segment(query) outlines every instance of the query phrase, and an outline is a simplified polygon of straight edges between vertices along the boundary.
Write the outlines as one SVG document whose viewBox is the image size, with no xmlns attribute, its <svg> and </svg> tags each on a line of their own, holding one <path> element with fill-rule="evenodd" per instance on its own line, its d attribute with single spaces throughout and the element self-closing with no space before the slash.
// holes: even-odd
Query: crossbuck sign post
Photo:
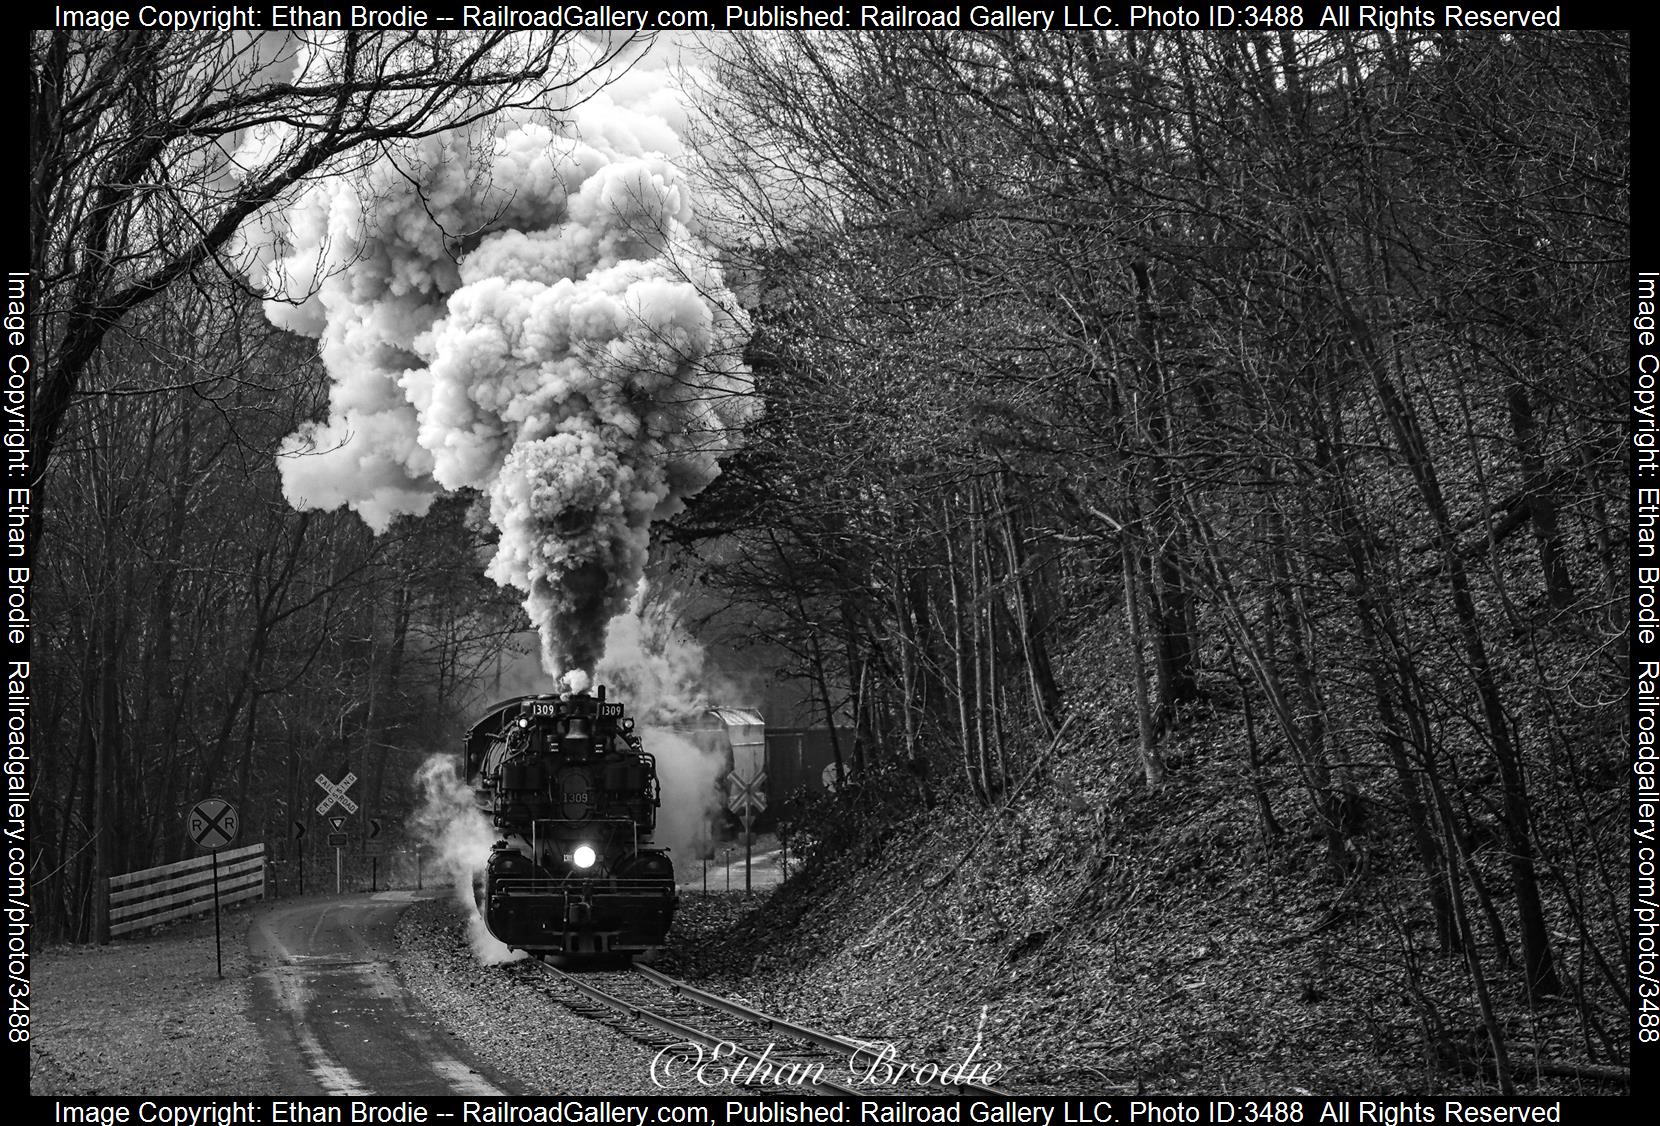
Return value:
<svg viewBox="0 0 1660 1126">
<path fill-rule="evenodd" d="M 315 809 L 320 816 L 338 804 L 346 815 L 357 812 L 358 805 L 347 796 L 347 791 L 357 779 L 356 773 L 348 772 L 339 783 L 334 783 L 324 774 L 320 773 L 314 781 L 324 790 L 325 796 Z M 336 895 L 342 894 L 342 846 L 346 836 L 338 831 L 344 826 L 344 816 L 329 819 L 337 832 L 330 835 L 330 843 L 334 845 L 336 853 Z"/>
<path fill-rule="evenodd" d="M 216 965 L 218 976 L 222 977 L 222 952 L 220 922 L 220 907 L 217 865 L 217 852 L 235 839 L 239 829 L 239 815 L 234 805 L 218 797 L 207 797 L 197 802 L 187 814 L 187 832 L 195 844 L 209 850 L 211 854 L 216 946 Z"/>
<path fill-rule="evenodd" d="M 750 779 L 743 779 L 735 769 L 728 776 L 730 797 L 728 804 L 730 809 L 742 817 L 745 842 L 745 895 L 751 894 L 752 878 L 752 819 L 766 808 L 766 799 L 764 787 L 766 775 L 764 770 L 759 770 Z"/>
</svg>

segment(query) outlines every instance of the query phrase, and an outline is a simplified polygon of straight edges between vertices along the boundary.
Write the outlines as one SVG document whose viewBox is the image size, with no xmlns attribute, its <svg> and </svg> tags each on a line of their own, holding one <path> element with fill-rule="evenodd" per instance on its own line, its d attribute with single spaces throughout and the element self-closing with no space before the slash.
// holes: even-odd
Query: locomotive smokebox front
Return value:
<svg viewBox="0 0 1660 1126">
<path fill-rule="evenodd" d="M 517 697 L 494 705 L 466 734 L 463 751 L 469 781 L 475 782 L 481 805 L 501 835 L 486 865 L 480 905 L 488 930 L 505 944 L 537 954 L 628 955 L 648 953 L 665 942 L 677 901 L 671 857 L 652 841 L 660 795 L 654 757 L 646 753 L 620 702 L 607 701 L 602 687 L 595 694 L 573 693 Z"/>
</svg>

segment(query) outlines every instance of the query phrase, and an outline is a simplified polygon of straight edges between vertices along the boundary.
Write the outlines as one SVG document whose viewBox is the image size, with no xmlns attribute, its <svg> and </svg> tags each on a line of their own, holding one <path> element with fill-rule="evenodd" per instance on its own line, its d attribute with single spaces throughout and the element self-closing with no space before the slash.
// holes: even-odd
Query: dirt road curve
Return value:
<svg viewBox="0 0 1660 1126">
<path fill-rule="evenodd" d="M 494 1095 L 519 1093 L 514 1083 L 489 1070 L 439 1029 L 408 995 L 392 965 L 394 923 L 415 892 L 389 892 L 365 898 L 278 904 L 255 921 L 248 935 L 254 958 L 265 967 L 255 975 L 252 1016 L 268 1044 L 284 1090 L 295 1095 Z"/>
</svg>

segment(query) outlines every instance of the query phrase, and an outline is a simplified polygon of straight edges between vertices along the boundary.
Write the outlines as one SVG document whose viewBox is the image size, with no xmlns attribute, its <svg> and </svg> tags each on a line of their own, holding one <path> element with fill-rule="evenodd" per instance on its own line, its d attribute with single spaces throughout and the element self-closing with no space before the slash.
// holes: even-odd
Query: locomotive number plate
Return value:
<svg viewBox="0 0 1660 1126">
<path fill-rule="evenodd" d="M 559 715 L 559 705 L 551 702 L 532 702 L 531 709 L 532 716 L 539 717 L 552 717 Z"/>
<path fill-rule="evenodd" d="M 598 704 L 598 715 L 602 717 L 613 718 L 622 716 L 624 711 L 623 705 L 619 702 L 606 702 Z"/>
<path fill-rule="evenodd" d="M 589 816 L 593 785 L 590 775 L 580 768 L 570 768 L 561 772 L 558 779 L 560 817 L 568 820 L 583 821 Z"/>
</svg>

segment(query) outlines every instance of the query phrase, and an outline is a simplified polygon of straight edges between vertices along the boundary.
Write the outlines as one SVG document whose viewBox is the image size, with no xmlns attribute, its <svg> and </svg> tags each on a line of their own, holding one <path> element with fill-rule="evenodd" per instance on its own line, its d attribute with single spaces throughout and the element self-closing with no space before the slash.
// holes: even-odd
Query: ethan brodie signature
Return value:
<svg viewBox="0 0 1660 1126">
<path fill-rule="evenodd" d="M 651 1078 L 660 1087 L 675 1085 L 689 1077 L 702 1086 L 765 1084 L 810 1087 L 829 1081 L 871 1087 L 954 1087 L 966 1084 L 991 1085 L 1004 1071 L 1002 1064 L 975 1061 L 981 1047 L 977 1042 L 957 1066 L 943 1066 L 932 1063 L 916 1064 L 900 1061 L 894 1044 L 865 1044 L 848 1059 L 846 1075 L 828 1076 L 825 1063 L 772 1059 L 775 1046 L 772 1042 L 759 1054 L 746 1051 L 727 1041 L 722 1041 L 711 1048 L 688 1042 L 665 1046 L 651 1061 Z"/>
</svg>

